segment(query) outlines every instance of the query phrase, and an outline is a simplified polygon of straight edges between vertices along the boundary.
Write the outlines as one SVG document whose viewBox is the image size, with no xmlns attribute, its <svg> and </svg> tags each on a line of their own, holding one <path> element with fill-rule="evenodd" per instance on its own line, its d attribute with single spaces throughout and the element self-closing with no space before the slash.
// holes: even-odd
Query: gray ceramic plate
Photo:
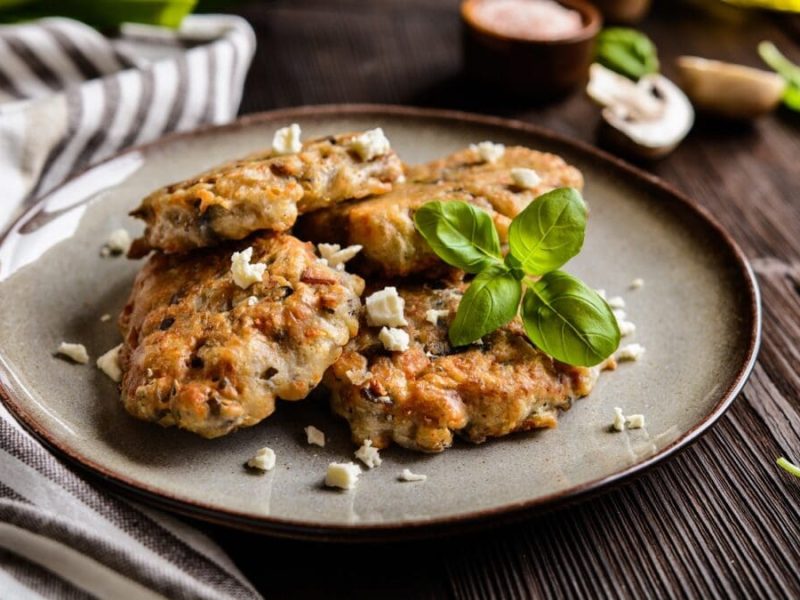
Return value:
<svg viewBox="0 0 800 600">
<path fill-rule="evenodd" d="M 54 192 L 20 220 L 0 246 L 0 389 L 9 408 L 44 442 L 110 484 L 160 506 L 218 522 L 283 535 L 332 539 L 376 539 L 458 529 L 516 515 L 597 489 L 653 464 L 697 437 L 717 419 L 740 390 L 754 362 L 759 338 L 760 317 L 757 284 L 740 250 L 707 214 L 663 183 L 604 154 L 524 124 L 461 114 L 393 107 L 353 106 L 294 109 L 250 117 L 232 125 L 176 136 L 121 155 L 86 172 Z M 322 480 L 328 462 L 353 459 L 347 426 L 327 413 L 324 399 L 280 405 L 276 415 L 260 425 L 214 441 L 132 420 L 121 410 L 115 385 L 94 367 L 74 365 L 52 355 L 61 340 L 84 342 L 94 358 L 120 341 L 114 322 L 100 322 L 102 313 L 118 314 L 139 264 L 122 258 L 102 259 L 98 252 L 109 231 L 122 226 L 137 234 L 141 226 L 125 215 L 142 196 L 156 187 L 269 144 L 275 128 L 294 121 L 301 123 L 305 137 L 382 126 L 405 161 L 424 161 L 482 139 L 557 152 L 583 171 L 591 214 L 585 250 L 568 267 L 592 285 L 627 298 L 629 318 L 639 327 L 632 339 L 648 349 L 644 359 L 604 375 L 593 394 L 563 414 L 557 429 L 513 436 L 478 446 L 461 443 L 440 455 L 426 456 L 395 448 L 383 452 L 384 465 L 365 474 L 354 492 L 324 490 Z M 278 466 L 268 475 L 250 475 L 241 464 L 264 444 L 277 450 Z M 609 433 L 614 406 L 647 416 L 647 429 Z M 329 443 L 325 450 L 305 444 L 303 426 L 312 424 L 327 432 Z M 406 467 L 429 476 L 425 483 L 399 483 L 396 476 Z M 629 292 L 628 284 L 641 276 L 645 287 Z"/>
</svg>

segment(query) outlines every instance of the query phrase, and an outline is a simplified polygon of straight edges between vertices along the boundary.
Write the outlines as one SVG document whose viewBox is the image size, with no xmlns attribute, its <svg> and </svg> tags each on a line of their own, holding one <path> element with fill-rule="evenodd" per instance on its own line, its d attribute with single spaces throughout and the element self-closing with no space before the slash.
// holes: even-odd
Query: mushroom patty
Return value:
<svg viewBox="0 0 800 600">
<path fill-rule="evenodd" d="M 447 331 L 455 315 L 465 284 L 458 284 L 454 287 L 402 286 L 399 291 L 404 300 L 410 346 L 406 352 L 387 352 L 378 338 L 379 328 L 362 325 L 360 332 L 346 347 L 341 356 L 325 375 L 324 383 L 330 389 L 332 410 L 349 422 L 354 443 L 360 444 L 369 439 L 375 447 L 384 448 L 394 442 L 407 448 L 428 452 L 439 452 L 452 445 L 454 433 L 474 443 L 520 431 L 556 427 L 558 411 L 569 409 L 573 400 L 590 393 L 602 368 L 615 368 L 613 357 L 600 367 L 574 367 L 558 362 L 534 347 L 525 335 L 519 318 L 483 338 L 482 344 L 453 349 L 448 341 Z"/>
<path fill-rule="evenodd" d="M 167 253 L 177 253 L 218 244 L 224 240 L 239 240 L 258 230 L 288 231 L 296 221 L 297 215 L 319 209 L 344 200 L 386 193 L 403 173 L 403 165 L 392 150 L 365 162 L 348 145 L 359 134 L 346 134 L 308 142 L 299 153 L 279 156 L 264 152 L 219 166 L 191 179 L 163 187 L 146 197 L 132 215 L 146 221 L 145 236 L 135 241 L 130 253 L 133 258 L 143 256 L 153 248 Z"/>
<path fill-rule="evenodd" d="M 123 370 L 122 401 L 127 411 L 137 418 L 186 429 L 208 438 L 219 437 L 237 428 L 255 425 L 274 411 L 276 398 L 295 401 L 306 397 L 320 381 L 326 369 L 340 356 L 342 348 L 356 333 L 363 281 L 357 276 L 325 266 L 314 253 L 312 246 L 286 234 L 267 233 L 254 236 L 231 247 L 196 251 L 188 255 L 169 256 L 158 253 L 151 257 L 138 275 L 119 323 L 125 340 L 120 357 Z M 251 263 L 267 265 L 260 279 L 245 289 L 235 283 L 231 269 L 233 251 L 252 247 Z"/>
<path fill-rule="evenodd" d="M 387 278 L 421 274 L 431 277 L 439 276 L 445 267 L 414 228 L 414 212 L 425 203 L 433 200 L 446 201 L 459 200 L 471 203 L 489 212 L 497 226 L 501 241 L 505 242 L 509 222 L 538 196 L 557 187 L 583 188 L 582 174 L 557 156 L 520 147 L 509 147 L 498 161 L 491 163 L 482 160 L 477 150 L 468 148 L 427 164 L 407 168 L 407 183 L 396 185 L 389 194 L 361 201 L 344 203 L 302 217 L 297 224 L 298 236 L 318 242 L 333 242 L 345 245 L 361 244 L 364 248 L 352 268 L 367 275 L 376 274 Z M 515 184 L 511 174 L 513 168 L 534 169 L 540 181 L 532 188 L 522 188 Z"/>
</svg>

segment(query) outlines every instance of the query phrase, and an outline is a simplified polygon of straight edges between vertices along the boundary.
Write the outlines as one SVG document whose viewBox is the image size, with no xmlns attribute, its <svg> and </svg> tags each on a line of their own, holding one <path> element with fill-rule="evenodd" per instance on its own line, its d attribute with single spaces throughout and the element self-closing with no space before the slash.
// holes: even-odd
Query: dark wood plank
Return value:
<svg viewBox="0 0 800 600">
<path fill-rule="evenodd" d="M 748 127 L 700 120 L 687 141 L 668 160 L 644 167 L 668 180 L 714 213 L 752 259 L 762 287 L 764 307 L 764 343 L 757 368 L 744 391 L 720 423 L 695 445 L 628 484 L 594 498 L 518 524 L 459 538 L 373 547 L 314 544 L 267 539 L 221 529 L 211 530 L 267 597 L 505 598 L 544 597 L 800 597 L 800 484 L 775 467 L 776 455 L 800 456 L 800 195 L 800 116 L 782 110 Z M 245 4 L 238 9 L 255 27 L 260 42 L 241 108 L 244 113 L 292 105 L 339 102 L 384 102 L 457 108 L 524 119 L 593 143 L 599 112 L 580 92 L 551 105 L 530 107 L 470 86 L 460 78 L 458 1 L 394 0 L 305 0 Z M 796 19 L 744 12 L 711 2 L 660 1 L 654 14 L 642 26 L 659 45 L 666 74 L 673 74 L 672 60 L 679 54 L 695 54 L 758 66 L 755 44 L 769 38 L 800 62 L 800 28 Z"/>
</svg>

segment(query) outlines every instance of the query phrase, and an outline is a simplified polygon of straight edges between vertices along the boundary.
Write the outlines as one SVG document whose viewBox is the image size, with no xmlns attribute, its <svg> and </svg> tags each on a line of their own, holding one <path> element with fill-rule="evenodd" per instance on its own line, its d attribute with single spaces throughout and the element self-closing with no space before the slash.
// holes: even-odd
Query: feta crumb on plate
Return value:
<svg viewBox="0 0 800 600">
<path fill-rule="evenodd" d="M 408 333 L 402 329 L 382 327 L 378 337 L 385 349 L 394 352 L 405 352 L 409 347 L 410 338 Z"/>
<path fill-rule="evenodd" d="M 390 286 L 370 295 L 365 301 L 368 326 L 385 326 L 394 327 L 405 326 L 408 324 L 404 316 L 404 310 L 405 304 L 404 300 L 398 293 L 396 287 Z"/>
<path fill-rule="evenodd" d="M 101 256 L 119 255 L 126 254 L 129 250 L 132 243 L 131 237 L 128 231 L 122 228 L 114 230 L 110 233 L 104 245 L 101 249 Z"/>
<path fill-rule="evenodd" d="M 346 490 L 352 489 L 356 484 L 361 471 L 360 467 L 352 462 L 346 463 L 330 463 L 327 469 L 325 480 L 325 485 L 329 487 L 334 487 Z"/>
<path fill-rule="evenodd" d="M 370 469 L 374 468 L 382 464 L 382 460 L 379 454 L 379 449 L 372 447 L 372 440 L 366 439 L 360 448 L 355 452 L 355 456 Z"/>
<path fill-rule="evenodd" d="M 367 161 L 372 160 L 373 158 L 387 154 L 391 149 L 391 144 L 381 128 L 377 128 L 365 132 L 354 138 L 349 144 L 349 148 L 356 152 L 362 160 Z"/>
<path fill-rule="evenodd" d="M 80 364 L 86 364 L 89 360 L 89 355 L 84 345 L 77 343 L 61 342 L 57 350 L 57 354 L 63 355 Z"/>
<path fill-rule="evenodd" d="M 101 315 L 100 320 L 102 322 L 107 322 L 111 320 L 111 315 L 106 313 L 106 314 Z"/>
<path fill-rule="evenodd" d="M 427 480 L 427 475 L 421 474 L 416 474 L 412 472 L 406 468 L 401 473 L 398 478 L 399 481 L 406 482 L 421 482 Z"/>
<path fill-rule="evenodd" d="M 535 188 L 541 184 L 541 177 L 534 169 L 517 167 L 511 169 L 510 173 L 513 181 L 516 186 L 523 189 L 531 189 Z"/>
<path fill-rule="evenodd" d="M 321 257 L 325 260 L 328 265 L 335 268 L 345 263 L 357 255 L 363 248 L 361 245 L 353 245 L 343 248 L 338 244 L 319 243 L 317 247 Z"/>
<path fill-rule="evenodd" d="M 505 146 L 502 144 L 497 144 L 490 141 L 484 141 L 477 144 L 471 144 L 470 149 L 476 152 L 481 160 L 489 163 L 493 163 L 502 158 L 505 152 Z"/>
<path fill-rule="evenodd" d="M 122 343 L 109 350 L 97 359 L 96 366 L 102 371 L 111 379 L 116 382 L 120 382 L 122 379 L 122 371 L 119 362 L 119 353 L 122 347 Z"/>
<path fill-rule="evenodd" d="M 624 299 L 620 296 L 614 296 L 607 300 L 608 305 L 613 309 L 621 309 L 625 308 L 626 304 Z"/>
<path fill-rule="evenodd" d="M 611 426 L 614 431 L 620 432 L 624 430 L 625 426 L 625 417 L 620 407 L 614 407 L 614 418 Z"/>
<path fill-rule="evenodd" d="M 253 284 L 261 281 L 267 265 L 262 263 L 251 264 L 253 248 L 249 247 L 241 252 L 234 252 L 231 258 L 231 272 L 233 276 L 234 283 L 242 289 L 246 289 Z"/>
<path fill-rule="evenodd" d="M 449 310 L 443 309 L 442 310 L 436 309 L 430 309 L 426 311 L 425 320 L 429 322 L 434 325 L 438 325 L 439 318 L 445 317 L 449 315 Z"/>
<path fill-rule="evenodd" d="M 247 461 L 246 465 L 251 468 L 263 471 L 268 471 L 273 469 L 276 463 L 276 454 L 270 447 L 264 447 L 256 451 L 256 454 Z"/>
<path fill-rule="evenodd" d="M 607 294 L 605 289 L 601 289 L 599 288 L 595 290 L 598 295 L 605 300 L 606 298 L 607 300 Z"/>
<path fill-rule="evenodd" d="M 644 280 L 641 278 L 634 278 L 629 285 L 629 289 L 633 290 L 638 289 L 644 286 Z"/>
<path fill-rule="evenodd" d="M 637 361 L 643 356 L 646 350 L 641 344 L 636 343 L 632 343 L 621 348 L 617 353 L 616 360 L 623 361 Z"/>
<path fill-rule="evenodd" d="M 295 123 L 287 127 L 281 128 L 275 132 L 272 143 L 272 148 L 275 153 L 279 155 L 291 154 L 300 152 L 302 148 L 301 135 L 301 129 L 299 125 Z"/>
<path fill-rule="evenodd" d="M 636 330 L 635 324 L 629 321 L 623 320 L 618 321 L 618 325 L 620 332 L 621 336 L 625 336 L 632 335 Z"/>
<path fill-rule="evenodd" d="M 321 447 L 325 447 L 325 433 L 314 426 L 310 425 L 304 428 L 307 438 L 307 443 L 310 445 L 315 445 Z"/>
<path fill-rule="evenodd" d="M 643 414 L 635 414 L 627 417 L 627 427 L 630 429 L 639 429 L 645 427 L 645 418 Z"/>
</svg>

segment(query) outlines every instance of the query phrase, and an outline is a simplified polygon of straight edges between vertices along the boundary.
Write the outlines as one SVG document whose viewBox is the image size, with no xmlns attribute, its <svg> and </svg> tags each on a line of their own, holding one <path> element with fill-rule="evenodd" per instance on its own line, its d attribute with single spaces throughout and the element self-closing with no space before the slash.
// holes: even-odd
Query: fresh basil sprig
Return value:
<svg viewBox="0 0 800 600">
<path fill-rule="evenodd" d="M 650 38 L 643 33 L 634 29 L 619 27 L 611 27 L 601 31 L 597 39 L 595 51 L 595 60 L 604 66 L 635 81 L 645 75 L 658 72 L 660 67 L 656 48 Z"/>
<path fill-rule="evenodd" d="M 800 67 L 789 60 L 782 54 L 772 42 L 764 41 L 759 44 L 758 49 L 759 54 L 764 62 L 768 64 L 771 68 L 784 78 L 787 84 L 783 99 L 784 104 L 788 107 L 796 111 L 800 111 Z"/>
<path fill-rule="evenodd" d="M 523 325 L 528 336 L 542 351 L 567 364 L 585 366 L 598 364 L 612 354 L 619 345 L 620 334 L 616 319 L 610 307 L 596 292 L 574 277 L 558 269 L 577 254 L 583 245 L 586 223 L 586 206 L 580 194 L 572 188 L 559 188 L 540 196 L 512 221 L 509 231 L 509 252 L 503 259 L 496 230 L 487 212 L 466 203 L 457 201 L 425 203 L 414 215 L 417 229 L 436 254 L 447 263 L 476 275 L 460 302 L 456 316 L 449 330 L 449 340 L 455 346 L 468 345 L 511 321 L 519 312 L 521 303 Z"/>
</svg>

